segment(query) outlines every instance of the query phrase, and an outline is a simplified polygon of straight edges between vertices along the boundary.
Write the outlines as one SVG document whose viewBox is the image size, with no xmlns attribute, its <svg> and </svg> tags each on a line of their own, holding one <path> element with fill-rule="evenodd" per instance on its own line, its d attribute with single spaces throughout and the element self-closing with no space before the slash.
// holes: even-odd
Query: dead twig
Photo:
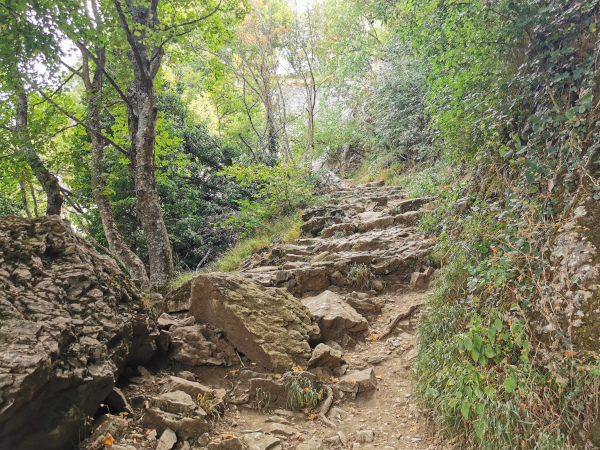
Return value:
<svg viewBox="0 0 600 450">
<path fill-rule="evenodd" d="M 334 397 L 333 391 L 330 386 L 324 386 L 327 391 L 327 398 L 320 408 L 319 413 L 319 419 L 327 426 L 332 428 L 336 428 L 336 425 L 326 417 L 327 414 L 332 405 Z"/>
<path fill-rule="evenodd" d="M 398 314 L 392 321 L 385 331 L 379 336 L 379 340 L 382 340 L 388 337 L 393 331 L 397 325 L 401 320 L 406 318 L 410 316 L 416 310 L 417 310 L 420 305 L 413 305 L 405 312 Z"/>
</svg>

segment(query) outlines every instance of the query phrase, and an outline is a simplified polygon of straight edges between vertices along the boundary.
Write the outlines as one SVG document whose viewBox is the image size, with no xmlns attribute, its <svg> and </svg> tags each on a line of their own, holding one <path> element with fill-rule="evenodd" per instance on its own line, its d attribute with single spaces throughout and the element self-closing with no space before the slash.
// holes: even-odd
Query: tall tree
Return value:
<svg viewBox="0 0 600 450">
<path fill-rule="evenodd" d="M 87 97 L 87 123 L 91 145 L 91 179 L 93 196 L 101 218 L 105 236 L 111 252 L 135 280 L 143 287 L 149 286 L 149 279 L 143 262 L 127 245 L 118 228 L 107 192 L 107 188 L 104 178 L 104 149 L 108 143 L 103 137 L 101 122 L 101 112 L 104 105 L 104 99 L 102 93 L 103 75 L 106 70 L 106 49 L 99 45 L 94 45 L 94 55 L 81 43 L 77 43 L 82 55 L 82 68 L 77 73 L 83 81 Z M 105 33 L 105 27 L 96 0 L 90 0 L 90 4 L 94 20 L 94 26 L 97 33 Z M 92 73 L 90 66 L 90 58 L 96 63 Z"/>
<path fill-rule="evenodd" d="M 36 74 L 35 64 L 46 64 L 49 69 L 56 66 L 58 56 L 62 51 L 58 42 L 48 38 L 48 33 L 54 33 L 58 27 L 51 21 L 59 12 L 58 6 L 48 2 L 37 2 L 31 6 L 25 0 L 7 3 L 0 3 L 0 23 L 2 23 L 2 31 L 0 39 L 0 52 L 3 56 L 0 64 L 0 84 L 5 94 L 11 94 L 14 101 L 14 117 L 2 125 L 3 129 L 12 133 L 15 144 L 19 147 L 20 154 L 25 159 L 47 195 L 47 204 L 46 215 L 60 215 L 63 199 L 58 178 L 49 171 L 33 144 L 29 129 L 29 118 L 30 112 L 28 96 L 31 91 L 31 83 Z M 75 4 L 65 0 L 64 8 L 68 11 L 78 8 Z"/>
<path fill-rule="evenodd" d="M 220 56 L 233 72 L 242 88 L 241 95 L 251 127 L 256 137 L 258 149 L 254 151 L 248 142 L 244 142 L 254 154 L 265 155 L 268 163 L 276 163 L 281 143 L 286 155 L 289 148 L 282 120 L 285 115 L 280 90 L 280 76 L 277 72 L 280 63 L 277 51 L 281 46 L 282 36 L 286 31 L 285 25 L 289 20 L 290 9 L 284 3 L 275 1 L 263 3 L 259 0 L 251 2 L 253 10 L 245 19 L 239 30 L 239 40 L 232 44 L 231 49 L 224 49 Z M 264 126 L 260 127 L 256 122 L 255 99 L 262 105 L 264 116 Z"/>
<path fill-rule="evenodd" d="M 285 37 L 285 58 L 291 69 L 292 74 L 302 80 L 307 116 L 307 142 L 303 160 L 306 162 L 310 152 L 310 162 L 314 161 L 315 145 L 315 121 L 317 98 L 321 85 L 318 73 L 322 64 L 321 60 L 325 57 L 322 46 L 322 27 L 319 21 L 319 13 L 317 13 L 309 5 L 303 13 L 296 12 L 289 31 Z"/>
</svg>

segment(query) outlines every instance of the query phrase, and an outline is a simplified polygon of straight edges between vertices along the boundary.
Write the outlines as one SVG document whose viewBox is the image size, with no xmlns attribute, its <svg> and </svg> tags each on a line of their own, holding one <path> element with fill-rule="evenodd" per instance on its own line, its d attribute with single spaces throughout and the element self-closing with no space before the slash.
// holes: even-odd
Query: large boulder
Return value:
<svg viewBox="0 0 600 450">
<path fill-rule="evenodd" d="M 308 309 L 316 319 L 321 331 L 322 338 L 326 341 L 331 340 L 335 341 L 338 340 L 348 333 L 353 333 L 362 332 L 368 329 L 368 323 L 366 319 L 358 313 L 338 295 L 328 290 L 317 296 L 302 299 L 302 302 Z"/>
<path fill-rule="evenodd" d="M 222 329 L 225 337 L 242 353 L 256 363 L 270 369 L 284 369 L 299 364 L 304 364 L 310 356 L 311 352 L 308 342 L 319 337 L 319 329 L 313 317 L 301 302 L 283 289 L 266 288 L 250 280 L 227 274 L 216 273 L 195 277 L 192 287 L 190 312 L 200 322 Z"/>
<path fill-rule="evenodd" d="M 50 216 L 33 220 L 11 216 L 0 218 L 0 437 L 1 447 L 14 450 L 41 448 L 51 450 L 75 447 L 85 432 L 85 420 L 96 412 L 100 404 L 112 390 L 119 373 L 128 363 L 134 365 L 145 363 L 153 354 L 156 328 L 144 313 L 139 293 L 113 260 L 100 254 L 85 241 L 76 236 L 69 223 L 58 216 Z"/>
</svg>

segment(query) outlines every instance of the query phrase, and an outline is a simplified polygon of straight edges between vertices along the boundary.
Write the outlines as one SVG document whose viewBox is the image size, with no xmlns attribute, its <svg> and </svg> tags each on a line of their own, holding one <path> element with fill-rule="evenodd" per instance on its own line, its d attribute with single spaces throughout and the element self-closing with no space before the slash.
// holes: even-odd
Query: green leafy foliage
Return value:
<svg viewBox="0 0 600 450">
<path fill-rule="evenodd" d="M 347 279 L 350 285 L 357 287 L 361 289 L 370 289 L 372 282 L 375 278 L 375 276 L 367 265 L 354 263 L 350 268 L 347 275 Z"/>
<path fill-rule="evenodd" d="M 262 164 L 254 164 L 246 167 L 236 164 L 223 168 L 220 175 L 232 178 L 241 186 L 253 190 L 252 199 L 246 199 L 238 201 L 240 211 L 225 222 L 225 226 L 231 228 L 241 228 L 247 234 L 259 226 L 263 221 L 267 221 L 279 215 L 286 215 L 291 213 L 296 209 L 306 205 L 314 194 L 312 181 L 307 168 L 290 163 L 281 162 L 275 167 Z"/>
</svg>

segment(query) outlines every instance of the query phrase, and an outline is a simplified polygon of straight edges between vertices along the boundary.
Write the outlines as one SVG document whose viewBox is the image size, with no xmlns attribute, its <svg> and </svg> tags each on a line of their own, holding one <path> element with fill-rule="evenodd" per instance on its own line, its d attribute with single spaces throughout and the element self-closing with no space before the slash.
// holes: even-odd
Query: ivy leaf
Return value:
<svg viewBox="0 0 600 450">
<path fill-rule="evenodd" d="M 514 373 L 510 372 L 512 373 L 507 377 L 506 378 L 503 384 L 505 389 L 507 393 L 512 393 L 516 389 L 517 383 L 517 379 Z"/>
<path fill-rule="evenodd" d="M 466 401 L 462 401 L 461 406 L 461 413 L 464 419 L 467 420 L 469 419 L 471 412 L 471 406 L 470 402 Z"/>
<path fill-rule="evenodd" d="M 502 325 L 502 321 L 501 320 L 497 318 L 494 322 L 495 330 L 496 328 L 497 332 L 501 332 L 503 327 Z"/>
<path fill-rule="evenodd" d="M 473 425 L 474 429 L 476 438 L 478 442 L 478 443 L 482 444 L 483 437 L 486 427 L 486 423 L 483 419 L 479 419 L 475 421 L 474 420 Z"/>
<path fill-rule="evenodd" d="M 483 415 L 485 411 L 485 407 L 484 404 L 480 403 L 478 403 L 475 408 L 475 410 L 479 417 Z"/>
<path fill-rule="evenodd" d="M 466 336 L 463 341 L 463 344 L 464 346 L 467 351 L 471 351 L 473 347 L 473 343 L 470 337 L 468 336 Z"/>
</svg>

